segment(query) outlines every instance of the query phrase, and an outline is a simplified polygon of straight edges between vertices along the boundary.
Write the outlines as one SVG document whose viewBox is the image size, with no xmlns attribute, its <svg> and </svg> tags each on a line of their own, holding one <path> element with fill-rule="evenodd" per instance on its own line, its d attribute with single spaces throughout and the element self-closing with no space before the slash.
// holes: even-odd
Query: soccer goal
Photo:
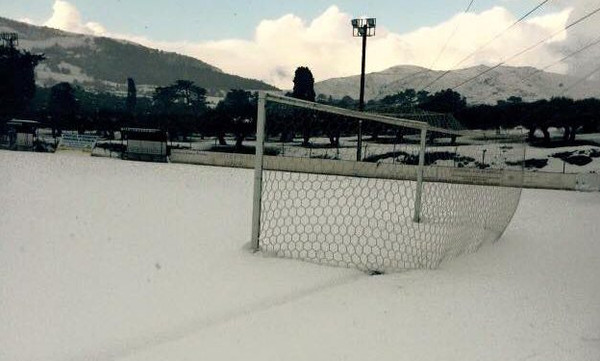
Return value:
<svg viewBox="0 0 600 361">
<path fill-rule="evenodd" d="M 435 268 L 443 261 L 465 252 L 476 250 L 483 243 L 496 241 L 508 225 L 519 202 L 523 180 L 524 143 L 519 135 L 499 139 L 489 137 L 487 133 L 445 128 L 424 121 L 356 111 L 305 101 L 261 91 L 258 99 L 252 238 L 252 248 L 268 254 L 336 266 L 351 267 L 374 272 L 386 272 L 420 268 Z"/>
</svg>

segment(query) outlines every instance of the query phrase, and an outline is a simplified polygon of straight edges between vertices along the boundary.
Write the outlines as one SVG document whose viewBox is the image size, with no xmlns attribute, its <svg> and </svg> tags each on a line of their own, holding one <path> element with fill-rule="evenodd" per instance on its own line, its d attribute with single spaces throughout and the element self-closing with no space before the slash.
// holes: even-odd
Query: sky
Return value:
<svg viewBox="0 0 600 361">
<path fill-rule="evenodd" d="M 547 70 L 581 76 L 598 67 L 599 46 L 565 60 L 560 60 L 571 52 L 595 40 L 600 22 L 600 13 L 567 31 L 559 33 L 566 25 L 600 6 L 600 0 L 550 0 L 525 20 L 485 47 L 481 47 L 542 1 L 536 0 L 473 0 L 469 12 L 465 12 L 471 0 L 429 0 L 425 1 L 381 0 L 368 2 L 355 0 L 317 0 L 296 2 L 269 0 L 230 0 L 214 1 L 200 0 L 160 1 L 125 0 L 25 0 L 17 1 L 0 0 L 1 16 L 69 31 L 125 39 L 151 47 L 193 56 L 218 67 L 229 73 L 262 80 L 283 88 L 289 88 L 296 66 L 309 66 L 317 80 L 360 73 L 360 39 L 353 38 L 349 19 L 366 16 L 377 18 L 377 34 L 368 41 L 367 72 L 380 71 L 396 65 L 409 64 L 444 70 L 482 64 L 494 65 L 536 43 L 555 35 L 539 46 L 510 61 L 508 65 L 544 67 L 557 63 Z M 476 50 L 476 54 L 460 62 Z"/>
</svg>

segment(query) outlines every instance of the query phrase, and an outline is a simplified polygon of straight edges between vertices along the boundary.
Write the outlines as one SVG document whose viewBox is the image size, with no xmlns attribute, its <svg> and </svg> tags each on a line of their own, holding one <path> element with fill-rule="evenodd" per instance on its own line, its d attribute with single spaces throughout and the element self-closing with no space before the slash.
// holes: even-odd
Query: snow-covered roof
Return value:
<svg viewBox="0 0 600 361">
<path fill-rule="evenodd" d="M 16 119 L 12 119 L 5 124 L 10 125 L 38 125 L 41 124 L 37 121 L 30 120 Z"/>
<path fill-rule="evenodd" d="M 163 131 L 159 129 L 147 128 L 139 128 L 128 127 L 120 129 L 122 132 L 141 133 L 162 133 Z"/>
</svg>

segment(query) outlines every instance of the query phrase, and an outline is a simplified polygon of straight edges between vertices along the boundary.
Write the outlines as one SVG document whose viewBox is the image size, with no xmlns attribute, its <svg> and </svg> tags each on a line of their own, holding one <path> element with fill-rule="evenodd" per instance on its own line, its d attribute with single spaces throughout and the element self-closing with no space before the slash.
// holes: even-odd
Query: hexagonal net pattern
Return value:
<svg viewBox="0 0 600 361">
<path fill-rule="evenodd" d="M 442 141 L 425 147 L 419 145 L 419 131 L 408 127 L 401 132 L 407 137 L 399 141 L 393 126 L 378 130 L 380 139 L 388 134 L 393 135 L 394 143 L 368 140 L 360 163 L 351 159 L 355 156 L 357 140 L 346 124 L 337 147 L 314 147 L 321 139 L 315 130 L 312 143 L 307 145 L 299 131 L 282 130 L 293 136 L 283 137 L 281 132 L 266 133 L 263 142 L 265 149 L 278 149 L 269 153 L 260 172 L 261 178 L 258 237 L 259 250 L 264 253 L 322 264 L 356 268 L 367 271 L 388 272 L 419 268 L 435 268 L 443 261 L 477 249 L 484 243 L 497 241 L 510 222 L 520 199 L 521 187 L 487 185 L 488 179 L 497 180 L 510 170 L 512 162 L 522 154 L 522 144 L 500 142 L 482 137 L 462 137 L 448 145 Z M 427 175 L 440 169 L 448 176 L 448 182 L 418 177 L 419 173 Z M 266 129 L 285 129 L 280 125 L 269 127 L 269 120 L 276 121 L 276 116 L 266 116 Z M 462 181 L 465 169 L 475 175 Z M 367 125 L 365 129 L 374 129 L 375 125 Z M 443 135 L 436 129 L 437 138 Z M 518 167 L 518 161 L 512 167 Z"/>
<path fill-rule="evenodd" d="M 444 260 L 475 250 L 484 242 L 497 240 L 508 224 L 518 203 L 520 191 L 514 188 L 479 186 L 442 183 L 425 183 L 422 214 L 420 222 L 412 221 L 417 182 L 408 181 L 271 171 L 264 171 L 263 204 L 261 215 L 261 250 L 279 256 L 344 267 L 355 267 L 363 270 L 385 272 L 419 268 L 435 268 Z"/>
</svg>

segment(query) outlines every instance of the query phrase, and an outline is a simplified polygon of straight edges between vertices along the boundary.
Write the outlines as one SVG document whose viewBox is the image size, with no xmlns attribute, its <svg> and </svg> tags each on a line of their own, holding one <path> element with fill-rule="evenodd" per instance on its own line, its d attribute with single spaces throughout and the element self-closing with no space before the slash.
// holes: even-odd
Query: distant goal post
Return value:
<svg viewBox="0 0 600 361">
<path fill-rule="evenodd" d="M 515 211 L 523 182 L 523 168 L 517 164 L 523 147 L 518 141 L 509 145 L 480 139 L 480 133 L 441 128 L 421 121 L 363 112 L 300 100 L 268 92 L 260 92 L 258 101 L 251 246 L 255 250 L 290 258 L 380 272 L 414 268 L 433 268 L 445 259 L 476 248 L 487 240 L 495 241 L 503 232 Z M 359 161 L 352 157 L 359 142 L 355 125 L 359 119 L 370 138 L 365 140 L 364 158 Z M 426 143 L 432 133 L 452 140 L 435 145 Z M 510 147 L 511 155 L 504 158 L 504 166 L 498 166 L 498 160 Z M 489 160 L 494 157 L 495 167 Z"/>
</svg>

